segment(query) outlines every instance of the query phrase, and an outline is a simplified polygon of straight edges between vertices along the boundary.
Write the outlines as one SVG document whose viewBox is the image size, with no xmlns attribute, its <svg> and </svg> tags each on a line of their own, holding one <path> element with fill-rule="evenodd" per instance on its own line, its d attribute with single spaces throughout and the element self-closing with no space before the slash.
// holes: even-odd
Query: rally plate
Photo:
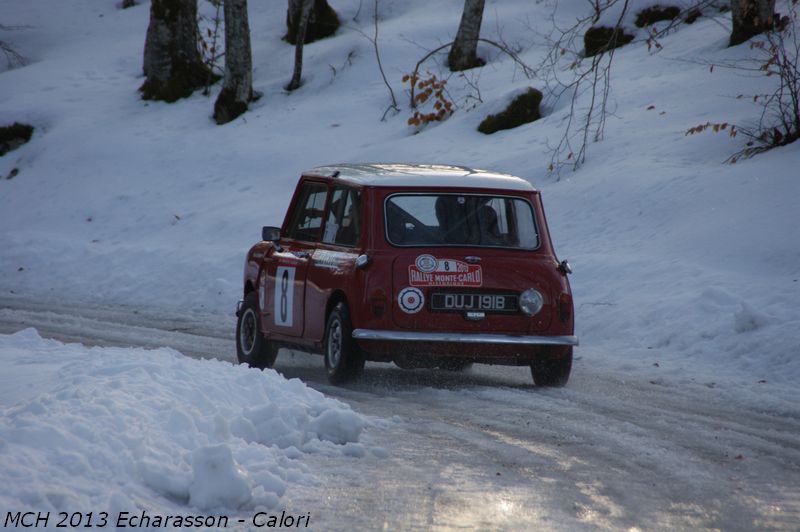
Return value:
<svg viewBox="0 0 800 532">
<path fill-rule="evenodd" d="M 514 294 L 469 292 L 447 292 L 435 291 L 430 294 L 430 310 L 434 311 L 455 312 L 469 312 L 480 311 L 488 313 L 502 313 L 509 314 L 518 312 L 518 296 Z"/>
</svg>

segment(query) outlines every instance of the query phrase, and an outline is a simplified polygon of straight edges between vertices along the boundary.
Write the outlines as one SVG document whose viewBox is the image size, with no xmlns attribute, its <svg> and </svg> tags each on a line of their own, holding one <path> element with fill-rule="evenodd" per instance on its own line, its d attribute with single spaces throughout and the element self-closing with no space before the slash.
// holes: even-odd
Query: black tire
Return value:
<svg viewBox="0 0 800 532">
<path fill-rule="evenodd" d="M 273 343 L 267 340 L 262 333 L 260 325 L 257 292 L 250 292 L 245 298 L 238 318 L 236 330 L 236 344 L 238 361 L 243 364 L 247 364 L 251 367 L 263 369 L 272 367 L 276 359 L 279 348 Z"/>
<path fill-rule="evenodd" d="M 537 386 L 548 387 L 562 387 L 566 385 L 570 376 L 573 357 L 572 347 L 569 347 L 564 355 L 557 358 L 546 358 L 534 361 L 531 365 L 531 371 L 534 382 Z"/>
<path fill-rule="evenodd" d="M 439 368 L 446 371 L 458 372 L 462 372 L 472 367 L 473 363 L 470 361 L 456 358 L 442 359 L 438 364 Z"/>
<path fill-rule="evenodd" d="M 327 321 L 323 346 L 323 353 L 328 379 L 332 384 L 342 384 L 354 380 L 362 373 L 365 363 L 365 358 L 352 337 L 352 328 L 347 307 L 343 302 L 339 302 L 330 313 Z"/>
</svg>

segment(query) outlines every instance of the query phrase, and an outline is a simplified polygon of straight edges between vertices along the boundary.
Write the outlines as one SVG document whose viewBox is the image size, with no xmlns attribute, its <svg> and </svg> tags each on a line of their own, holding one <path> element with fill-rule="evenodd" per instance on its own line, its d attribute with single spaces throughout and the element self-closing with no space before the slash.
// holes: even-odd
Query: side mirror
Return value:
<svg viewBox="0 0 800 532">
<path fill-rule="evenodd" d="M 567 260 L 563 260 L 558 266 L 558 270 L 564 275 L 567 275 L 572 273 L 573 271 L 570 265 Z"/>
<path fill-rule="evenodd" d="M 271 226 L 264 226 L 262 229 L 262 240 L 265 241 L 275 242 L 279 241 L 281 237 L 280 232 L 280 228 Z"/>
</svg>

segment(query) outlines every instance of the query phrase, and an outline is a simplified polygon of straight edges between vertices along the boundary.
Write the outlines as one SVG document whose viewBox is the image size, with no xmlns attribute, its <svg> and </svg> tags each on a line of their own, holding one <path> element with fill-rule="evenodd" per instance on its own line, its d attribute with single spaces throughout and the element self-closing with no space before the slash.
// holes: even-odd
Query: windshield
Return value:
<svg viewBox="0 0 800 532">
<path fill-rule="evenodd" d="M 529 250 L 538 248 L 539 240 L 530 203 L 523 199 L 514 197 L 456 194 L 399 194 L 388 197 L 385 204 L 386 239 L 395 246 L 468 246 L 516 248 Z"/>
</svg>

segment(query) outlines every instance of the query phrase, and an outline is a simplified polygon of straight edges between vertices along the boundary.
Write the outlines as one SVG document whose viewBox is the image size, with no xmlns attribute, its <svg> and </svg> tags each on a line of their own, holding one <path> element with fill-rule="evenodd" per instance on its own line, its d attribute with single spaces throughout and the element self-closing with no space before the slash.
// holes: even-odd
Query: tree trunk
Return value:
<svg viewBox="0 0 800 532">
<path fill-rule="evenodd" d="M 729 45 L 732 46 L 740 44 L 757 35 L 774 27 L 774 16 L 775 0 L 731 0 L 732 24 L 733 22 Z"/>
<path fill-rule="evenodd" d="M 484 61 L 477 57 L 477 46 L 484 8 L 485 0 L 465 0 L 463 12 L 457 34 L 448 56 L 448 63 L 451 71 L 460 71 L 484 65 Z"/>
<path fill-rule="evenodd" d="M 151 0 L 150 21 L 147 33 L 144 51 L 143 69 L 146 79 L 140 89 L 144 99 L 164 100 L 168 102 L 173 102 L 180 98 L 187 97 L 197 88 L 204 86 L 209 81 L 210 73 L 204 64 L 198 51 L 197 14 L 196 0 Z"/>
<path fill-rule="evenodd" d="M 216 101 L 214 109 L 214 119 L 219 124 L 230 122 L 247 110 L 249 102 L 253 99 L 252 82 L 252 63 L 250 35 L 247 6 L 247 0 L 224 0 L 225 48 L 225 73 L 223 87 Z"/>
<path fill-rule="evenodd" d="M 326 0 L 313 0 L 308 23 L 305 32 L 304 43 L 309 43 L 329 36 L 335 33 L 339 26 L 340 22 L 337 14 L 330 6 Z M 287 33 L 284 39 L 292 44 L 297 44 L 297 36 L 302 16 L 302 9 L 304 4 L 304 0 L 288 0 L 287 17 Z"/>
<path fill-rule="evenodd" d="M 301 11 L 296 34 L 295 53 L 295 61 L 292 79 L 286 87 L 286 90 L 291 91 L 300 87 L 301 83 L 301 79 L 303 62 L 303 48 L 305 40 L 305 36 L 309 22 L 314 0 L 302 0 Z"/>
</svg>

